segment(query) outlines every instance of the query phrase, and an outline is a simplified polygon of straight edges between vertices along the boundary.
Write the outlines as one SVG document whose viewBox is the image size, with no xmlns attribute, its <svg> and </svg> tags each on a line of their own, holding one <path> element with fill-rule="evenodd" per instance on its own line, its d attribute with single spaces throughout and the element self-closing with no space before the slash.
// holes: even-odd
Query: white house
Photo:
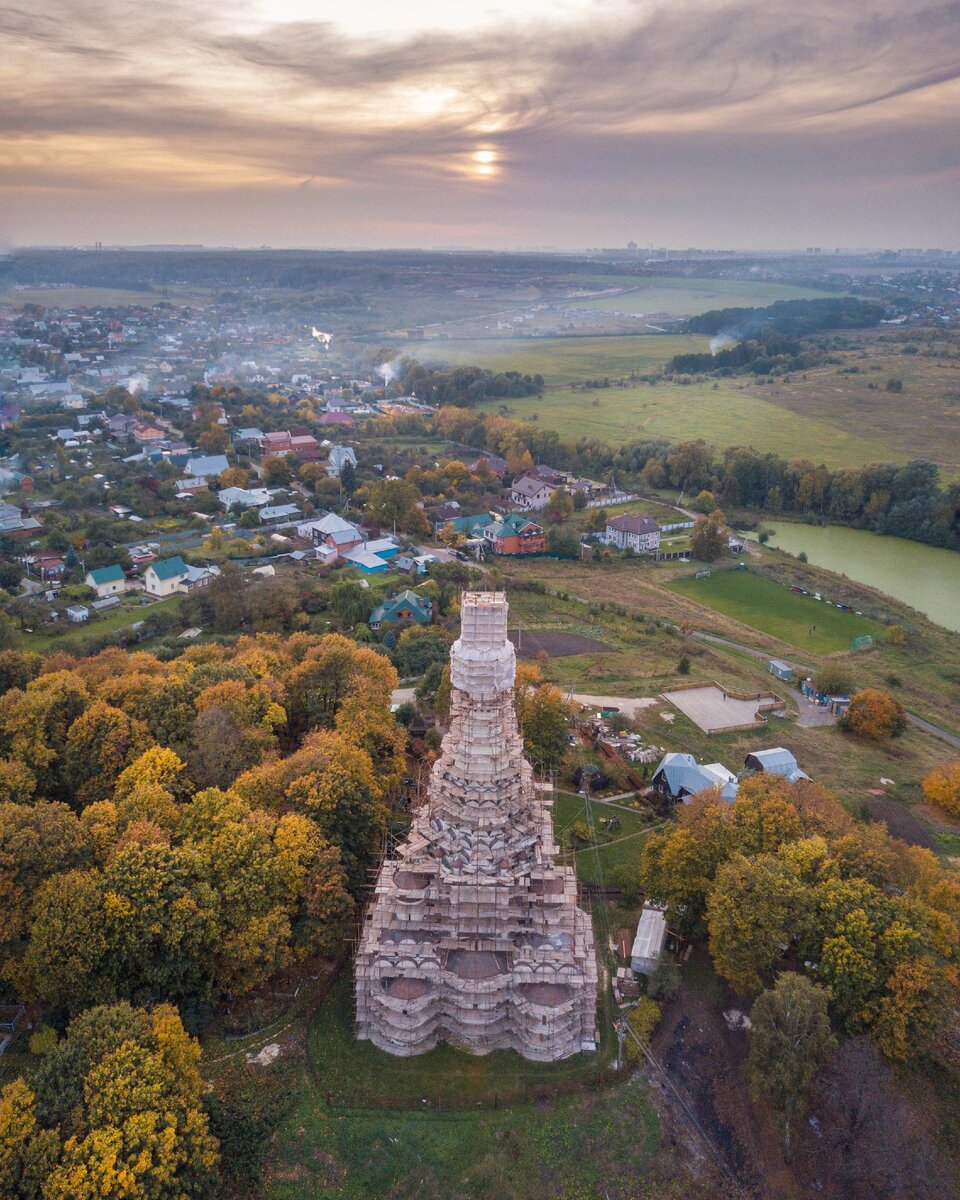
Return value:
<svg viewBox="0 0 960 1200">
<path fill-rule="evenodd" d="M 250 508 L 261 507 L 268 504 L 271 498 L 271 491 L 266 488 L 254 488 L 250 489 L 233 486 L 218 491 L 218 499 L 226 510 L 237 508 Z"/>
<path fill-rule="evenodd" d="M 326 465 L 328 473 L 331 477 L 339 478 L 344 465 L 349 462 L 352 466 L 357 467 L 357 456 L 352 447 L 341 445 L 332 445 L 329 451 Z"/>
<path fill-rule="evenodd" d="M 98 599 L 102 599 L 120 594 L 127 590 L 127 581 L 122 569 L 118 564 L 109 566 L 89 571 L 85 575 L 85 584 L 95 590 Z"/>
<path fill-rule="evenodd" d="M 549 482 L 532 472 L 528 472 L 516 478 L 511 489 L 510 500 L 518 509 L 538 511 L 546 507 L 558 486 Z"/>
<path fill-rule="evenodd" d="M 657 523 L 652 517 L 642 514 L 628 514 L 608 519 L 605 528 L 604 539 L 608 544 L 639 553 L 651 553 L 659 550 L 660 540 L 660 529 Z"/>
<path fill-rule="evenodd" d="M 181 586 L 188 578 L 189 571 L 181 556 L 175 557 L 151 563 L 144 571 L 145 592 L 149 595 L 160 598 L 171 596 L 183 590 Z"/>
</svg>

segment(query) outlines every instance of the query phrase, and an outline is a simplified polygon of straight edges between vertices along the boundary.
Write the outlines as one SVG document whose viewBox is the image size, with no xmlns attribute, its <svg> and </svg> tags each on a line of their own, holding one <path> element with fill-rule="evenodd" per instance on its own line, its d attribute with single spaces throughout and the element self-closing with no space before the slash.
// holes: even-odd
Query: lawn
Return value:
<svg viewBox="0 0 960 1200">
<path fill-rule="evenodd" d="M 635 1080 L 622 1087 L 522 1107 L 472 1113 L 434 1110 L 399 1112 L 366 1110 L 328 1113 L 306 1089 L 272 1141 L 264 1188 L 270 1200 L 398 1200 L 409 1197 L 425 1200 L 527 1200 L 532 1194 L 547 1200 L 575 1200 L 607 1194 L 621 1196 L 693 1194 L 668 1190 L 684 1168 L 661 1136 L 658 1118 L 644 1082 Z"/>
<path fill-rule="evenodd" d="M 782 585 L 749 571 L 732 569 L 713 570 L 710 577 L 699 579 L 692 575 L 681 578 L 668 585 L 669 589 L 810 653 L 825 655 L 849 649 L 854 638 L 866 635 L 879 638 L 885 630 L 878 623 L 850 612 L 844 612 L 816 599 L 793 592 Z"/>
<path fill-rule="evenodd" d="M 773 381 L 768 387 L 749 383 L 750 390 L 792 416 L 826 424 L 857 440 L 869 429 L 871 438 L 892 448 L 884 457 L 894 462 L 922 456 L 938 463 L 949 478 L 960 476 L 960 427 L 958 421 L 960 390 L 960 338 L 949 330 L 935 335 L 911 330 L 909 334 L 866 331 L 856 336 L 851 348 L 835 357 L 835 362 Z M 904 354 L 904 337 L 915 335 L 922 348 L 920 353 Z M 902 392 L 886 390 L 888 379 L 900 379 Z"/>
<path fill-rule="evenodd" d="M 128 600 L 121 603 L 121 608 L 104 617 L 93 617 L 83 624 L 71 625 L 61 632 L 22 632 L 17 635 L 20 648 L 44 653 L 53 648 L 70 648 L 103 634 L 116 631 L 129 626 L 160 610 L 168 612 L 176 610 L 182 602 L 183 595 L 177 595 L 146 605 L 142 605 Z"/>
<path fill-rule="evenodd" d="M 620 295 L 587 300 L 573 300 L 568 302 L 569 307 L 597 309 L 601 311 L 646 314 L 665 312 L 675 316 L 693 316 L 710 310 L 734 307 L 758 307 L 768 305 L 780 300 L 825 298 L 837 294 L 786 284 L 735 280 L 646 277 L 630 281 L 628 291 Z M 626 280 L 616 280 L 621 286 Z"/>
<path fill-rule="evenodd" d="M 595 800 L 591 802 L 589 814 L 584 798 L 562 793 L 557 795 L 554 804 L 554 825 L 556 838 L 566 861 L 576 863 L 578 878 L 585 882 L 603 884 L 611 867 L 638 861 L 644 839 L 643 835 L 650 830 L 652 823 L 651 813 L 645 810 L 631 811 Z M 585 822 L 591 828 L 592 838 L 589 844 L 579 843 L 571 847 L 570 831 L 575 822 Z M 619 827 L 609 834 L 604 826 L 614 816 L 619 822 Z"/>
</svg>

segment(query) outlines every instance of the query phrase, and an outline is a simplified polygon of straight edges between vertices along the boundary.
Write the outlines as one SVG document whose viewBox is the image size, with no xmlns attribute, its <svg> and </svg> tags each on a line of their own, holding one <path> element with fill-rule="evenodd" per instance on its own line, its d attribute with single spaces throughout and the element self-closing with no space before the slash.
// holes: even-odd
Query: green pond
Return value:
<svg viewBox="0 0 960 1200">
<path fill-rule="evenodd" d="M 873 587 L 911 606 L 946 628 L 960 632 L 960 553 L 928 546 L 900 538 L 879 536 L 868 531 L 834 526 L 820 527 L 791 522 L 776 522 L 770 541 L 771 545 L 794 554 L 805 552 L 809 562 Z"/>
</svg>

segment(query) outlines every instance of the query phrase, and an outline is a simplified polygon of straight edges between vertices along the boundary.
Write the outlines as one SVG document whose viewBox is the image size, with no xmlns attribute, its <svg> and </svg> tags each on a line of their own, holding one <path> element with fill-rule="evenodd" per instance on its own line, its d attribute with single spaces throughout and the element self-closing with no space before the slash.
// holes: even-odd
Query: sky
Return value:
<svg viewBox="0 0 960 1200">
<path fill-rule="evenodd" d="M 752 249 L 914 246 L 959 249 L 960 2 L 956 0 L 513 0 L 242 0 L 220 6 L 198 0 L 43 0 L 0 2 L 0 245 L 184 243 L 223 245 L 516 248 L 639 245 Z"/>
</svg>

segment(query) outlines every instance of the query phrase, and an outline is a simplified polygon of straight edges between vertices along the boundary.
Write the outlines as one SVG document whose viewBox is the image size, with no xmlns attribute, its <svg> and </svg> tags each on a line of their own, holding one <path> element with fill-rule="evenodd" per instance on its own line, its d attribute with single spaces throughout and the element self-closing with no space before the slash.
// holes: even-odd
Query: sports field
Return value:
<svg viewBox="0 0 960 1200">
<path fill-rule="evenodd" d="M 749 571 L 722 569 L 713 571 L 709 577 L 698 579 L 692 574 L 667 585 L 669 589 L 810 653 L 824 655 L 848 649 L 855 638 L 865 635 L 880 638 L 885 630 L 878 623 L 850 612 L 845 612 L 813 597 L 794 593 L 784 586 Z"/>
<path fill-rule="evenodd" d="M 646 314 L 662 312 L 675 316 L 692 316 L 714 309 L 734 307 L 761 307 L 781 300 L 822 298 L 837 294 L 786 284 L 733 280 L 647 277 L 629 281 L 625 279 L 616 281 L 630 288 L 620 295 L 568 302 L 571 307 L 596 309 L 601 311 Z"/>
</svg>

